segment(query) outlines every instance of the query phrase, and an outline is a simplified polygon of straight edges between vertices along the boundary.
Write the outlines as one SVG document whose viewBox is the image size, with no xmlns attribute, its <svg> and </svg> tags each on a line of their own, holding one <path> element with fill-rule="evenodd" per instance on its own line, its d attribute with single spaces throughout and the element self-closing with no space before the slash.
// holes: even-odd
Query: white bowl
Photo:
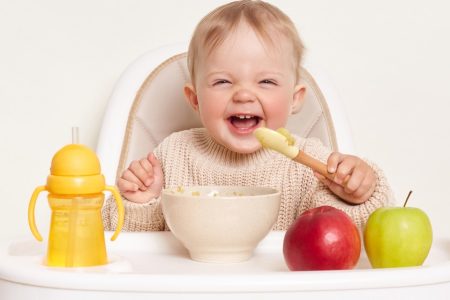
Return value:
<svg viewBox="0 0 450 300">
<path fill-rule="evenodd" d="M 193 187 L 182 187 L 165 189 L 162 193 L 162 210 L 168 226 L 176 238 L 187 248 L 192 259 L 198 261 L 223 263 L 247 261 L 252 255 L 253 251 L 261 240 L 269 233 L 277 219 L 281 200 L 280 192 L 272 188 L 260 187 L 214 186 L 195 186 Z"/>
</svg>

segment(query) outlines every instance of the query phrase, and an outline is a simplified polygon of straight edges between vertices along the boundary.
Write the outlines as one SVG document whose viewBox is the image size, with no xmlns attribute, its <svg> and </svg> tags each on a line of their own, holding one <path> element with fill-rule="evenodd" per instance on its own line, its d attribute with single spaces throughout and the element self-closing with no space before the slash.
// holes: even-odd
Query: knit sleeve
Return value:
<svg viewBox="0 0 450 300">
<path fill-rule="evenodd" d="M 126 231 L 161 231 L 165 230 L 165 224 L 160 203 L 160 198 L 153 199 L 149 202 L 144 204 L 136 203 L 127 200 L 123 198 L 123 204 L 125 212 L 123 230 Z M 115 230 L 117 226 L 118 220 L 117 207 L 113 197 L 108 197 L 102 210 L 102 214 L 105 230 Z"/>
<path fill-rule="evenodd" d="M 366 222 L 370 214 L 375 210 L 380 207 L 391 205 L 394 203 L 393 193 L 382 170 L 375 164 L 365 159 L 364 160 L 374 170 L 376 177 L 376 184 L 374 192 L 368 200 L 361 204 L 350 204 L 343 201 L 312 175 L 314 178 L 313 190 L 307 203 L 308 208 L 311 208 L 325 205 L 329 205 L 342 210 L 348 214 L 361 229 Z M 331 151 L 325 147 L 317 140 L 312 140 L 306 144 L 305 151 L 325 163 L 331 153 Z"/>
</svg>

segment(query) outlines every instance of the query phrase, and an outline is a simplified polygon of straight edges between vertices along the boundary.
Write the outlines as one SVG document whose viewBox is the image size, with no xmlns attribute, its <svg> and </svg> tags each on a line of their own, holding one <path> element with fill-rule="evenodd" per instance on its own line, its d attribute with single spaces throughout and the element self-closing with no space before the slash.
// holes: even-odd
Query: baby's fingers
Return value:
<svg viewBox="0 0 450 300">
<path fill-rule="evenodd" d="M 335 173 L 337 169 L 339 164 L 344 158 L 344 157 L 341 153 L 337 152 L 333 152 L 328 158 L 327 163 L 327 169 L 329 173 Z"/>
<path fill-rule="evenodd" d="M 153 182 L 152 187 L 153 187 L 158 190 L 162 189 L 164 178 L 164 177 L 161 165 L 159 161 L 155 156 L 154 154 L 150 154 L 148 157 L 149 160 L 152 165 L 153 177 Z"/>
<path fill-rule="evenodd" d="M 340 185 L 344 186 L 346 185 L 350 175 L 353 176 L 352 174 L 354 170 L 356 165 L 354 160 L 347 157 L 348 158 L 343 158 L 343 159 L 338 165 L 335 173 L 334 182 Z"/>
<path fill-rule="evenodd" d="M 156 176 L 154 177 L 163 176 L 162 169 L 161 165 L 159 161 L 155 156 L 153 153 L 150 153 L 147 158 L 151 165 L 152 169 L 152 175 Z"/>
<path fill-rule="evenodd" d="M 357 191 L 361 188 L 366 176 L 366 172 L 365 172 L 359 168 L 354 168 L 352 173 L 350 177 L 349 175 L 348 181 L 344 183 L 345 192 L 349 194 L 355 193 Z"/>
<path fill-rule="evenodd" d="M 146 186 L 149 186 L 151 183 L 151 177 L 146 169 L 148 167 L 151 171 L 151 166 L 149 167 L 147 165 L 147 163 L 150 164 L 146 159 L 141 159 L 143 160 L 136 160 L 131 163 L 129 169 L 142 185 L 140 185 L 141 190 L 145 190 Z"/>
<path fill-rule="evenodd" d="M 134 184 L 138 187 L 136 188 L 139 189 L 143 191 L 147 188 L 146 187 L 142 180 L 139 179 L 134 172 L 129 169 L 128 169 L 126 170 L 125 170 L 121 177 L 121 178 Z"/>
<path fill-rule="evenodd" d="M 370 193 L 369 197 L 373 192 L 375 188 L 376 183 L 376 179 L 373 173 L 372 172 L 368 172 L 366 173 L 362 173 L 358 176 L 363 178 L 357 178 L 353 179 L 353 175 L 347 186 L 348 191 L 349 189 L 349 193 L 352 193 L 355 198 L 369 198 L 365 196 L 367 195 L 366 194 Z M 359 173 L 356 169 L 354 173 L 354 174 Z"/>
<path fill-rule="evenodd" d="M 140 160 L 140 163 L 145 172 L 145 178 L 143 178 L 143 181 L 146 186 L 150 186 L 152 184 L 153 180 L 153 167 L 151 163 L 148 159 L 144 158 Z"/>
<path fill-rule="evenodd" d="M 121 191 L 123 193 L 132 192 L 136 192 L 139 188 L 138 184 L 134 183 L 123 178 L 119 178 L 117 182 L 117 186 L 120 192 Z"/>
<path fill-rule="evenodd" d="M 328 179 L 322 175 L 316 172 L 314 172 L 314 174 L 316 177 L 317 178 L 335 194 L 341 197 L 346 194 L 345 193 L 344 188 L 340 185 Z"/>
</svg>

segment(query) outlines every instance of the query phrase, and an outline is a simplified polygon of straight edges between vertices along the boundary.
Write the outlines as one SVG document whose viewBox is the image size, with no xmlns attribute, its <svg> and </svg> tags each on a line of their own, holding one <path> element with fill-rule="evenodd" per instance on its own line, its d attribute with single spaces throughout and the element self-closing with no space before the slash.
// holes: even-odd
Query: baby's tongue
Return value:
<svg viewBox="0 0 450 300">
<path fill-rule="evenodd" d="M 231 123 L 237 128 L 249 128 L 254 126 L 258 123 L 257 122 L 256 118 L 242 119 L 236 117 L 232 117 L 231 119 Z"/>
</svg>

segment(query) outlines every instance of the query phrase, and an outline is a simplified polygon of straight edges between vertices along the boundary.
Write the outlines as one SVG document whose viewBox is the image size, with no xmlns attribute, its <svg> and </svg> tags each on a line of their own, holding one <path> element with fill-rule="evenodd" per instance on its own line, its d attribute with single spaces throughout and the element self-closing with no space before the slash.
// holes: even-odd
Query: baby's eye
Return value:
<svg viewBox="0 0 450 300">
<path fill-rule="evenodd" d="M 270 79 L 266 79 L 262 80 L 258 83 L 263 84 L 269 84 L 276 85 L 276 82 Z"/>
<path fill-rule="evenodd" d="M 219 79 L 221 80 L 217 80 L 213 82 L 213 86 L 226 84 L 229 83 L 230 83 L 230 81 L 223 79 Z"/>
</svg>

